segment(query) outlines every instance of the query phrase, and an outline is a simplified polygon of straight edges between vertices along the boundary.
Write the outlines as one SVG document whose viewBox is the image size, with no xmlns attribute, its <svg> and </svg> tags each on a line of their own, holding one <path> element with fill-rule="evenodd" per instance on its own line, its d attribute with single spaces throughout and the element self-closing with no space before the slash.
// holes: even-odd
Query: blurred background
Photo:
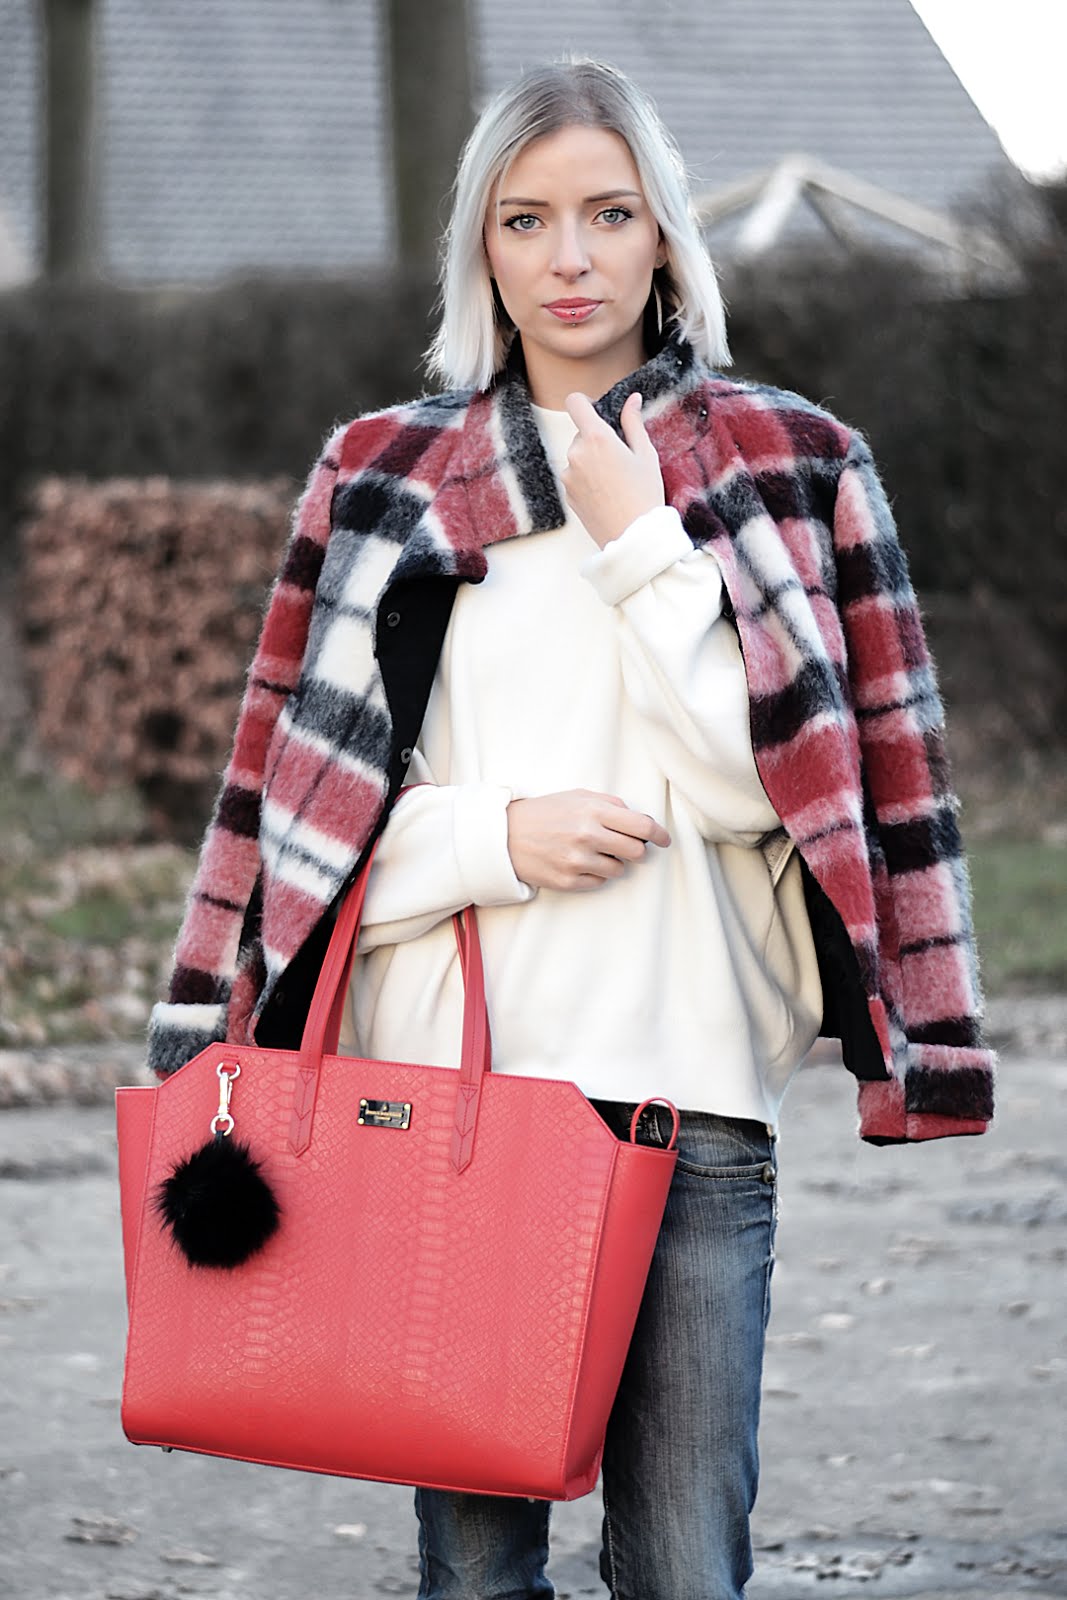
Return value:
<svg viewBox="0 0 1067 1600">
<path fill-rule="evenodd" d="M 798 390 L 868 433 L 894 506 L 945 694 L 987 988 L 992 995 L 1048 995 L 1067 986 L 1067 503 L 1062 492 L 1067 391 L 1067 185 L 1061 92 L 1040 74 L 1057 53 L 1012 7 L 912 0 L 541 0 L 535 8 L 501 0 L 187 0 L 175 7 L 134 0 L 0 0 L 0 1046 L 10 1052 L 138 1040 L 163 983 L 197 844 L 227 756 L 236 707 L 297 490 L 330 425 L 429 388 L 419 364 L 432 332 L 438 246 L 459 151 L 485 100 L 520 69 L 571 49 L 612 60 L 651 93 L 681 147 L 727 301 L 735 374 Z M 0 1073 L 0 1103 L 35 1091 Z"/>
</svg>

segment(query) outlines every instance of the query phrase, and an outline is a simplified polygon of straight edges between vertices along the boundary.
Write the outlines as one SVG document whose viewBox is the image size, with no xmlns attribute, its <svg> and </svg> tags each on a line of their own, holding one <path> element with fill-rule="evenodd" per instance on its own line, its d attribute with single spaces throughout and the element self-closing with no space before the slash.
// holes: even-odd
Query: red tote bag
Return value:
<svg viewBox="0 0 1067 1600">
<path fill-rule="evenodd" d="M 213 1044 L 159 1084 L 116 1089 L 120 1192 L 128 1315 L 121 1421 L 129 1441 L 328 1474 L 474 1492 L 568 1500 L 589 1493 L 597 1483 L 605 1435 L 677 1159 L 677 1110 L 668 1147 L 637 1144 L 635 1111 L 628 1140 L 618 1139 L 574 1082 L 494 1073 L 475 909 L 454 917 L 466 993 L 459 1069 L 337 1055 L 340 1024 L 373 850 L 335 923 L 298 1051 Z M 242 1140 L 278 1204 L 271 1237 L 237 1266 L 191 1265 L 157 1208 L 162 1185 L 205 1141 Z"/>
</svg>

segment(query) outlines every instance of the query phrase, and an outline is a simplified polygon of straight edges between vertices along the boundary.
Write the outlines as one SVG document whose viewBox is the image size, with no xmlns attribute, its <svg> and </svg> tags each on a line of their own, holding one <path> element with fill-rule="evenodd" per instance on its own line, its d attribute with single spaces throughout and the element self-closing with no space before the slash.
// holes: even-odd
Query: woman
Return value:
<svg viewBox="0 0 1067 1600">
<path fill-rule="evenodd" d="M 478 904 L 497 1070 L 573 1079 L 621 1137 L 643 1098 L 668 1098 L 680 1108 L 679 1161 L 604 1449 L 602 1579 L 625 1600 L 740 1595 L 753 1567 L 748 1522 L 756 1491 L 760 1381 L 776 1218 L 778 1108 L 790 1075 L 819 1032 L 837 1037 L 859 1085 L 860 1136 L 877 1144 L 983 1132 L 992 1113 L 992 1054 L 983 1047 L 968 885 L 944 754 L 942 707 L 893 521 L 865 440 L 823 409 L 790 392 L 730 380 L 721 299 L 694 220 L 679 153 L 644 95 L 610 65 L 572 57 L 524 75 L 487 106 L 463 153 L 444 259 L 443 316 L 429 359 L 446 392 L 365 415 L 331 433 L 303 494 L 243 701 L 234 747 L 180 933 L 170 996 L 153 1014 L 150 1060 L 163 1077 L 214 1039 L 296 1043 L 336 902 L 379 835 L 343 1047 L 369 1056 L 457 1064 L 460 987 L 450 913 Z M 423 1597 L 547 1595 L 548 1501 L 416 1489 Z M 652 1106 L 642 1114 L 642 1137 L 666 1143 L 671 1123 Z"/>
</svg>

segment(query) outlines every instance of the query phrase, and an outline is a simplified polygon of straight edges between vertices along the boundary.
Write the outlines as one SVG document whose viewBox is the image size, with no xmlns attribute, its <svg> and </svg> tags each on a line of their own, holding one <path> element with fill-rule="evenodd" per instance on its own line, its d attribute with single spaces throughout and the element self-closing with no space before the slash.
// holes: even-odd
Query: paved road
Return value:
<svg viewBox="0 0 1067 1600">
<path fill-rule="evenodd" d="M 794 1079 L 784 1108 L 781 1148 L 781 1207 L 762 1430 L 763 1475 L 755 1525 L 759 1561 L 749 1600 L 817 1594 L 925 1597 L 1067 1596 L 1067 1155 L 1064 1150 L 1067 1062 L 1010 1055 L 1002 1064 L 999 1120 L 990 1135 L 912 1148 L 869 1149 L 855 1138 L 851 1081 L 839 1065 L 809 1066 Z M 179 1600 L 305 1600 L 308 1594 L 357 1600 L 417 1593 L 416 1533 L 410 1490 L 131 1446 L 121 1433 L 118 1411 L 125 1323 L 111 1108 L 56 1105 L 0 1114 L 0 1593 L 24 1600 Z M 553 1509 L 550 1571 L 560 1600 L 605 1596 L 596 1568 L 600 1491 Z"/>
</svg>

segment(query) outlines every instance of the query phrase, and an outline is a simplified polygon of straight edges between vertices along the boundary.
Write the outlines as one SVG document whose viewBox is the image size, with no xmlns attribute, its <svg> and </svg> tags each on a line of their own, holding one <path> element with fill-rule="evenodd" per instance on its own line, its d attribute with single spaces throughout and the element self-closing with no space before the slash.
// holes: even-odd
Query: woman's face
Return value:
<svg viewBox="0 0 1067 1600">
<path fill-rule="evenodd" d="M 647 359 L 642 340 L 642 314 L 650 292 L 652 269 L 667 259 L 660 228 L 645 199 L 634 159 L 624 138 L 609 129 L 573 125 L 541 137 L 525 147 L 515 161 L 500 194 L 491 196 L 484 224 L 485 249 L 501 298 L 521 337 L 528 373 L 542 375 L 541 391 L 581 387 L 579 368 L 585 362 L 604 389 Z M 573 318 L 567 310 L 552 311 L 551 302 L 578 299 L 595 303 Z"/>
</svg>

